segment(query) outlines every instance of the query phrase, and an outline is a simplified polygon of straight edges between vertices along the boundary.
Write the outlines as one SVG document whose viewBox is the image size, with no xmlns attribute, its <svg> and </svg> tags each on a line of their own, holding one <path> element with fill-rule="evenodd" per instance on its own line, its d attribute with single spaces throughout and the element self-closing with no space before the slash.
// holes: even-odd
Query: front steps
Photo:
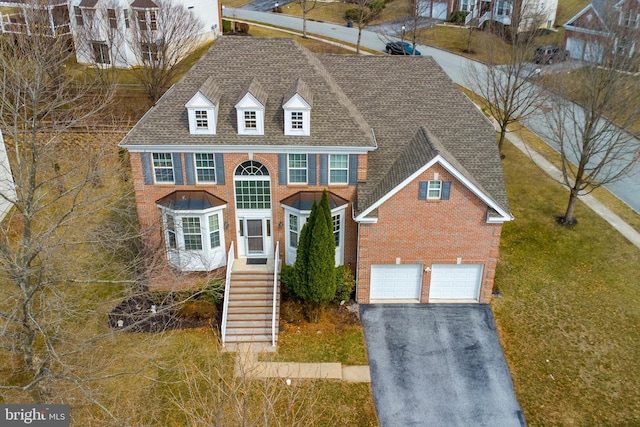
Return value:
<svg viewBox="0 0 640 427">
<path fill-rule="evenodd" d="M 225 296 L 228 300 L 226 332 L 225 343 L 246 343 L 271 344 L 272 340 L 273 285 L 273 269 L 266 266 L 249 266 L 237 265 L 239 260 L 235 260 L 232 272 L 229 295 Z M 276 317 L 276 342 L 279 324 L 280 285 L 278 281 Z"/>
</svg>

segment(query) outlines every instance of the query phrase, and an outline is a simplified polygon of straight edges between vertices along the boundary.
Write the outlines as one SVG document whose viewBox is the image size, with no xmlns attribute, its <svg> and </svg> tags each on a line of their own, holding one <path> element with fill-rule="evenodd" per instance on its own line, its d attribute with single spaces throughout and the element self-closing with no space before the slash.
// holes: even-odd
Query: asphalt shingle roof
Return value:
<svg viewBox="0 0 640 427">
<path fill-rule="evenodd" d="M 357 210 L 361 212 L 439 153 L 506 211 L 508 204 L 494 128 L 482 113 L 458 89 L 431 57 L 364 56 L 346 55 L 315 55 L 291 39 L 264 39 L 226 36 L 216 42 L 184 78 L 173 87 L 131 131 L 121 144 L 127 147 L 163 145 L 206 145 L 215 150 L 215 146 L 260 146 L 353 147 L 355 151 L 369 150 L 367 164 L 367 182 L 358 183 Z M 185 103 L 212 77 L 220 91 L 217 135 L 190 135 Z M 265 91 L 265 136 L 237 136 L 237 118 L 235 108 L 239 92 L 246 91 L 254 77 Z M 305 96 L 313 97 L 310 136 L 285 136 L 282 104 L 296 91 L 308 101 Z"/>
</svg>

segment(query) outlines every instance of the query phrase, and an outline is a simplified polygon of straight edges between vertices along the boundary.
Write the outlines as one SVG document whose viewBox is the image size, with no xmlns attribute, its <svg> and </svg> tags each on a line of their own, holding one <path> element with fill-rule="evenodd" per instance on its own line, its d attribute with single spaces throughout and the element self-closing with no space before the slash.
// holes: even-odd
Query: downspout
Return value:
<svg viewBox="0 0 640 427">
<path fill-rule="evenodd" d="M 354 207 L 352 203 L 352 218 L 357 224 L 358 229 L 357 233 L 357 237 L 356 260 L 356 272 L 355 276 L 356 286 L 356 302 L 358 302 L 358 292 L 359 282 L 358 278 L 359 276 L 360 254 L 360 226 L 361 226 L 360 222 L 356 221 L 355 216 Z"/>
</svg>

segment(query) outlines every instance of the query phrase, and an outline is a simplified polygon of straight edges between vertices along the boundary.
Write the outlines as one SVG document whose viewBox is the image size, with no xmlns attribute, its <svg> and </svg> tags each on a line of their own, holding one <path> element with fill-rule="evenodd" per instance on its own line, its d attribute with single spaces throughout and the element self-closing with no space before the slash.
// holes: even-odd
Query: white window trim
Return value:
<svg viewBox="0 0 640 427">
<path fill-rule="evenodd" d="M 327 161 L 327 166 L 328 172 L 327 170 L 328 177 L 327 177 L 329 185 L 348 185 L 349 181 L 349 154 L 329 154 Z M 347 161 L 346 168 L 331 168 L 331 156 L 346 156 Z M 333 182 L 331 178 L 331 170 L 342 171 L 346 171 L 346 177 L 345 181 Z"/>
<path fill-rule="evenodd" d="M 198 92 L 185 104 L 188 113 L 189 129 L 191 134 L 216 134 L 217 116 L 218 110 L 217 105 L 212 104 L 205 96 Z M 198 128 L 197 126 L 196 111 L 206 111 L 207 115 L 207 128 Z"/>
<path fill-rule="evenodd" d="M 284 134 L 291 136 L 310 136 L 310 117 L 311 107 L 299 94 L 295 94 L 292 98 L 287 101 L 283 106 L 285 123 L 284 124 Z M 294 129 L 292 125 L 292 118 L 291 113 L 295 113 L 302 113 L 303 125 L 302 129 Z"/>
<path fill-rule="evenodd" d="M 264 107 L 254 96 L 248 93 L 236 105 L 237 117 L 238 135 L 264 135 Z M 256 114 L 256 128 L 245 128 L 245 121 L 244 112 L 254 111 Z"/>
<path fill-rule="evenodd" d="M 193 153 L 193 161 L 195 180 L 196 184 L 214 184 L 217 182 L 216 179 L 217 174 L 216 170 L 217 166 L 215 163 L 215 154 L 209 153 Z M 213 155 L 213 161 L 214 165 L 212 169 L 214 170 L 213 176 L 214 176 L 213 180 L 207 181 L 209 180 L 200 180 L 198 176 L 198 169 L 211 169 L 211 167 L 198 167 L 197 162 L 197 155 Z"/>
<path fill-rule="evenodd" d="M 292 265 L 295 260 L 295 255 L 298 248 L 291 245 L 290 234 L 290 215 L 298 217 L 298 243 L 301 232 L 304 225 L 308 220 L 310 214 L 310 210 L 301 211 L 289 206 L 283 206 L 285 219 L 285 261 L 287 265 Z M 339 244 L 335 249 L 336 253 L 335 254 L 336 266 L 344 265 L 344 252 L 345 230 L 345 217 L 346 205 L 334 208 L 331 212 L 332 219 L 336 216 L 340 218 L 339 235 Z M 334 233 L 333 228 L 332 230 L 332 236 Z"/>
<path fill-rule="evenodd" d="M 172 266 L 182 271 L 209 271 L 226 265 L 224 222 L 224 210 L 227 205 L 218 206 L 208 209 L 195 211 L 191 210 L 174 210 L 158 205 L 162 214 L 163 230 L 168 262 Z M 193 218 L 199 218 L 202 249 L 198 250 L 186 250 L 182 224 L 183 218 Z M 211 232 L 209 224 L 209 217 L 214 215 L 218 217 L 219 246 L 211 248 L 210 236 Z M 170 232 L 167 227 L 167 214 L 174 218 L 174 229 L 176 248 L 170 247 L 168 234 Z"/>
<path fill-rule="evenodd" d="M 155 184 L 175 184 L 175 171 L 173 167 L 173 157 L 171 153 L 160 153 L 154 152 L 151 156 L 151 162 L 153 179 Z M 168 169 L 170 168 L 173 176 L 173 180 L 169 181 L 158 181 L 156 171 L 161 170 Z M 171 166 L 155 166 L 155 160 L 154 156 L 158 154 L 167 155 L 170 161 Z"/>
<path fill-rule="evenodd" d="M 435 179 L 433 180 L 429 180 L 427 186 L 427 200 L 440 200 L 442 196 L 442 192 L 443 182 L 444 181 Z M 431 196 L 431 190 L 432 192 L 431 183 L 435 183 L 435 182 L 439 183 L 439 186 L 437 190 L 439 195 L 435 196 Z M 435 189 L 432 190 L 435 191 Z"/>
<path fill-rule="evenodd" d="M 308 184 L 309 174 L 309 162 L 308 155 L 299 153 L 295 153 L 291 154 L 287 154 L 287 183 L 293 185 L 304 185 Z M 304 168 L 302 167 L 290 167 L 290 159 L 292 155 L 299 156 L 305 156 L 305 164 Z M 291 176 L 291 171 L 297 171 L 305 169 L 305 178 L 304 182 L 300 181 L 292 181 Z"/>
</svg>

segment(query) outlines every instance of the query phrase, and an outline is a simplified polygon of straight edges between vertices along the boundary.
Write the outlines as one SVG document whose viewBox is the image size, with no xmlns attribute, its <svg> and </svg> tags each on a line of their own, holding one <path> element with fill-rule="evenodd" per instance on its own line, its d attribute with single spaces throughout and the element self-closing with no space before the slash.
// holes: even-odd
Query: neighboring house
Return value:
<svg viewBox="0 0 640 427">
<path fill-rule="evenodd" d="M 607 1 L 603 0 L 592 0 L 590 4 L 568 21 L 565 25 L 565 45 L 571 58 L 598 63 L 603 63 L 608 56 L 613 55 L 630 58 L 637 56 L 638 48 L 637 44 L 640 40 L 640 2 L 635 0 Z"/>
<path fill-rule="evenodd" d="M 531 22 L 535 20 L 535 26 L 542 28 L 552 28 L 555 22 L 558 0 L 468 0 L 417 0 L 417 10 L 420 15 L 447 21 L 453 11 L 459 11 L 468 12 L 465 24 L 479 27 L 488 21 L 493 21 L 510 26 L 518 11 L 523 17 L 519 25 L 521 30 L 525 30 L 531 26 Z"/>
<path fill-rule="evenodd" d="M 177 22 L 168 24 L 160 22 L 164 19 L 171 19 L 166 6 L 161 5 L 163 0 L 70 0 L 71 28 L 74 37 L 78 62 L 95 64 L 104 66 L 129 67 L 144 64 L 141 56 L 148 55 L 150 59 L 158 55 L 158 47 L 154 42 L 155 38 L 166 37 L 170 41 L 180 39 L 181 24 Z M 200 21 L 201 26 L 199 34 L 207 38 L 216 38 L 222 34 L 220 6 L 217 0 L 164 0 L 188 8 Z M 166 35 L 159 34 L 166 31 Z"/>
<path fill-rule="evenodd" d="M 319 200 L 324 188 L 329 192 L 333 220 L 336 265 L 348 265 L 357 276 L 357 302 L 400 300 L 427 302 L 441 300 L 490 301 L 503 221 L 511 221 L 494 128 L 482 113 L 455 86 L 432 58 L 313 54 L 291 39 L 267 39 L 224 37 L 217 41 L 193 68 L 159 100 L 119 144 L 130 152 L 138 213 L 149 247 L 160 247 L 174 274 L 157 274 L 149 287 L 173 287 L 179 282 L 196 286 L 209 274 L 220 275 L 227 262 L 226 254 L 233 243 L 236 258 L 273 258 L 275 243 L 279 242 L 279 256 L 289 265 L 295 261 L 298 239 L 314 200 Z"/>
<path fill-rule="evenodd" d="M 31 0 L 15 0 L 11 1 L 0 1 L 0 33 L 5 34 L 21 34 L 29 31 L 28 23 L 29 11 L 34 7 L 47 11 L 47 33 L 54 37 L 64 36 L 70 34 L 69 15 L 67 0 L 29 1 Z"/>
<path fill-rule="evenodd" d="M 30 31 L 26 23 L 30 16 L 29 10 L 33 8 L 47 9 L 49 18 L 47 23 L 51 36 L 72 35 L 78 62 L 103 66 L 129 67 L 143 64 L 139 55 L 157 55 L 157 46 L 143 39 L 155 39 L 153 31 L 167 29 L 169 41 L 179 39 L 181 29 L 179 23 L 173 24 L 169 28 L 160 21 L 163 15 L 159 10 L 162 0 L 78 0 L 49 0 L 44 2 L 35 0 L 15 0 L 11 1 L 0 1 L 0 30 L 4 33 L 22 33 Z M 199 33 L 203 38 L 218 38 L 222 33 L 220 3 L 216 0 L 163 0 L 178 5 L 183 5 L 200 20 L 201 26 Z M 142 43 L 142 49 L 137 48 Z M 141 40 L 140 33 L 144 34 Z"/>
<path fill-rule="evenodd" d="M 15 184 L 4 141 L 2 132 L 0 129 L 0 222 L 2 221 L 13 206 L 13 202 L 17 199 Z"/>
</svg>

